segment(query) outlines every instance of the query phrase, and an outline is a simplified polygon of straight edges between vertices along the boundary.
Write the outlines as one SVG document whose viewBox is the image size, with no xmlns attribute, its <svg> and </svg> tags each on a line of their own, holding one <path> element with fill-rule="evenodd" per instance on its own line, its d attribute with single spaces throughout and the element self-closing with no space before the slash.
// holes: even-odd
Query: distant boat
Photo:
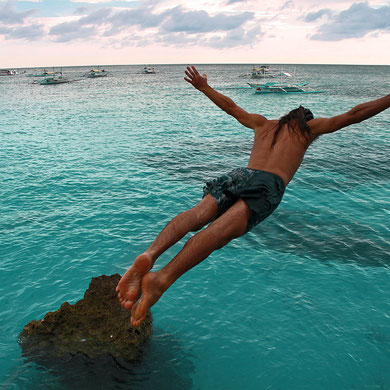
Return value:
<svg viewBox="0 0 390 390">
<path fill-rule="evenodd" d="M 254 89 L 256 94 L 271 94 L 269 93 L 278 94 L 301 93 L 321 93 L 326 92 L 321 90 L 313 90 L 307 87 L 308 82 L 294 83 L 289 83 L 284 81 L 285 77 L 289 78 L 293 77 L 290 73 L 286 72 L 280 71 L 280 75 L 279 82 L 253 83 L 248 83 L 249 86 Z"/>
<path fill-rule="evenodd" d="M 17 70 L 9 69 L 0 69 L 0 76 L 13 76 L 19 74 Z"/>
<path fill-rule="evenodd" d="M 27 74 L 28 77 L 41 77 L 50 76 L 62 73 L 60 72 L 51 71 L 51 72 L 45 69 L 43 70 L 35 70 L 34 73 Z"/>
<path fill-rule="evenodd" d="M 250 76 L 250 78 L 254 79 L 265 78 L 273 78 L 278 77 L 282 75 L 282 71 L 277 69 L 274 69 L 267 65 L 262 65 L 260 66 L 252 69 Z"/>
<path fill-rule="evenodd" d="M 72 81 L 68 79 L 63 77 L 62 74 L 55 74 L 45 78 L 38 83 L 41 85 L 50 85 L 68 83 Z"/>
<path fill-rule="evenodd" d="M 103 69 L 102 70 L 98 69 L 93 69 L 85 75 L 89 78 L 96 78 L 103 77 L 107 76 L 108 72 Z"/>
<path fill-rule="evenodd" d="M 143 69 L 142 73 L 147 74 L 154 74 L 156 73 L 154 67 L 149 66 L 145 66 Z"/>
<path fill-rule="evenodd" d="M 305 94 L 314 93 L 323 93 L 326 91 L 318 90 L 313 90 L 305 88 L 309 83 L 304 83 L 292 84 L 284 83 L 270 82 L 268 83 L 260 84 L 248 83 L 250 87 L 254 89 L 256 94 L 268 94 L 272 93 L 277 94 L 300 93 L 307 93 Z"/>
</svg>

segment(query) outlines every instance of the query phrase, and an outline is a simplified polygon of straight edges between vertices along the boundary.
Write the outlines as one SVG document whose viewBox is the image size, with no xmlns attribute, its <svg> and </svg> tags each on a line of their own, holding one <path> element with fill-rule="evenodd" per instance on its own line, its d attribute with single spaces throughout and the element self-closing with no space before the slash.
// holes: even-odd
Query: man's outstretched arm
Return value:
<svg viewBox="0 0 390 390">
<path fill-rule="evenodd" d="M 197 89 L 203 93 L 220 108 L 228 114 L 232 116 L 245 126 L 252 129 L 262 125 L 267 120 L 264 116 L 256 114 L 250 114 L 241 108 L 230 98 L 218 92 L 208 85 L 206 74 L 200 75 L 194 66 L 190 67 L 187 67 L 185 80 L 191 84 Z"/>
<path fill-rule="evenodd" d="M 390 107 L 390 95 L 375 100 L 360 104 L 343 114 L 329 118 L 322 118 L 314 119 L 309 122 L 309 125 L 314 135 L 319 135 L 336 131 L 352 124 L 361 122 L 371 117 L 376 115 Z"/>
</svg>

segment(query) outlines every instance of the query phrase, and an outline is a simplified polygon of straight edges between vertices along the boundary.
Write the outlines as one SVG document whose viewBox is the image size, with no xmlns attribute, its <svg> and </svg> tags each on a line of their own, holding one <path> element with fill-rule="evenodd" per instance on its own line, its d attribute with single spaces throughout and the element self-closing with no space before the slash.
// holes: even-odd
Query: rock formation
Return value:
<svg viewBox="0 0 390 390">
<path fill-rule="evenodd" d="M 120 278 L 119 273 L 109 276 L 103 275 L 92 279 L 83 299 L 72 305 L 67 302 L 63 303 L 57 311 L 47 313 L 44 318 L 38 321 L 33 320 L 26 325 L 20 334 L 19 341 L 24 356 L 37 360 L 37 357 L 48 359 L 62 359 L 81 354 L 92 359 L 108 356 L 128 361 L 137 359 L 142 351 L 142 345 L 150 336 L 152 332 L 152 320 L 150 312 L 141 326 L 137 328 L 132 327 L 130 323 L 130 313 L 123 308 L 119 303 L 115 289 Z"/>
</svg>

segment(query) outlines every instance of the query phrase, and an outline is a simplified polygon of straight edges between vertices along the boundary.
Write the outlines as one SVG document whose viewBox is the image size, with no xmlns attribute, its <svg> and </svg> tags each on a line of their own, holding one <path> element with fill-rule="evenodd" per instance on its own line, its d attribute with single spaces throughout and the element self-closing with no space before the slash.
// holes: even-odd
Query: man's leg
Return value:
<svg viewBox="0 0 390 390">
<path fill-rule="evenodd" d="M 118 297 L 122 305 L 129 310 L 131 308 L 138 296 L 141 280 L 144 275 L 150 271 L 158 257 L 166 250 L 173 245 L 183 237 L 190 231 L 195 231 L 200 229 L 212 220 L 216 218 L 217 214 L 217 203 L 214 197 L 208 194 L 195 207 L 178 215 L 172 220 L 165 227 L 146 251 L 137 257 L 132 265 L 126 272 L 119 282 L 117 287 Z"/>
<path fill-rule="evenodd" d="M 249 208 L 243 200 L 238 200 L 234 205 L 205 229 L 190 238 L 181 251 L 163 268 L 156 272 L 148 272 L 142 277 L 141 286 L 142 294 L 139 300 L 135 304 L 132 310 L 132 315 L 131 322 L 133 326 L 137 326 L 141 324 L 145 317 L 147 310 L 156 303 L 163 293 L 183 274 L 193 267 L 201 262 L 215 250 L 221 248 L 233 239 L 245 234 L 250 214 Z"/>
</svg>

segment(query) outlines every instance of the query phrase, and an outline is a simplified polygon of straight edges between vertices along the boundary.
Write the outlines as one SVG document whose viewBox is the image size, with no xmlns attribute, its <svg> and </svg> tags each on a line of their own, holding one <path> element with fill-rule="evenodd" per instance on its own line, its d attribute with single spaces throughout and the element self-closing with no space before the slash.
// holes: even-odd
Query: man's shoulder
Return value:
<svg viewBox="0 0 390 390">
<path fill-rule="evenodd" d="M 268 119 L 264 117 L 261 117 L 264 119 L 260 121 L 258 121 L 258 125 L 256 128 L 256 130 L 263 131 L 268 130 L 271 128 L 275 127 L 278 123 L 280 121 L 273 119 Z"/>
<path fill-rule="evenodd" d="M 336 127 L 337 121 L 337 117 L 334 117 L 330 118 L 315 118 L 311 120 L 307 123 L 311 131 L 314 136 L 318 136 L 327 133 L 334 131 L 335 131 L 334 127 Z"/>
</svg>

